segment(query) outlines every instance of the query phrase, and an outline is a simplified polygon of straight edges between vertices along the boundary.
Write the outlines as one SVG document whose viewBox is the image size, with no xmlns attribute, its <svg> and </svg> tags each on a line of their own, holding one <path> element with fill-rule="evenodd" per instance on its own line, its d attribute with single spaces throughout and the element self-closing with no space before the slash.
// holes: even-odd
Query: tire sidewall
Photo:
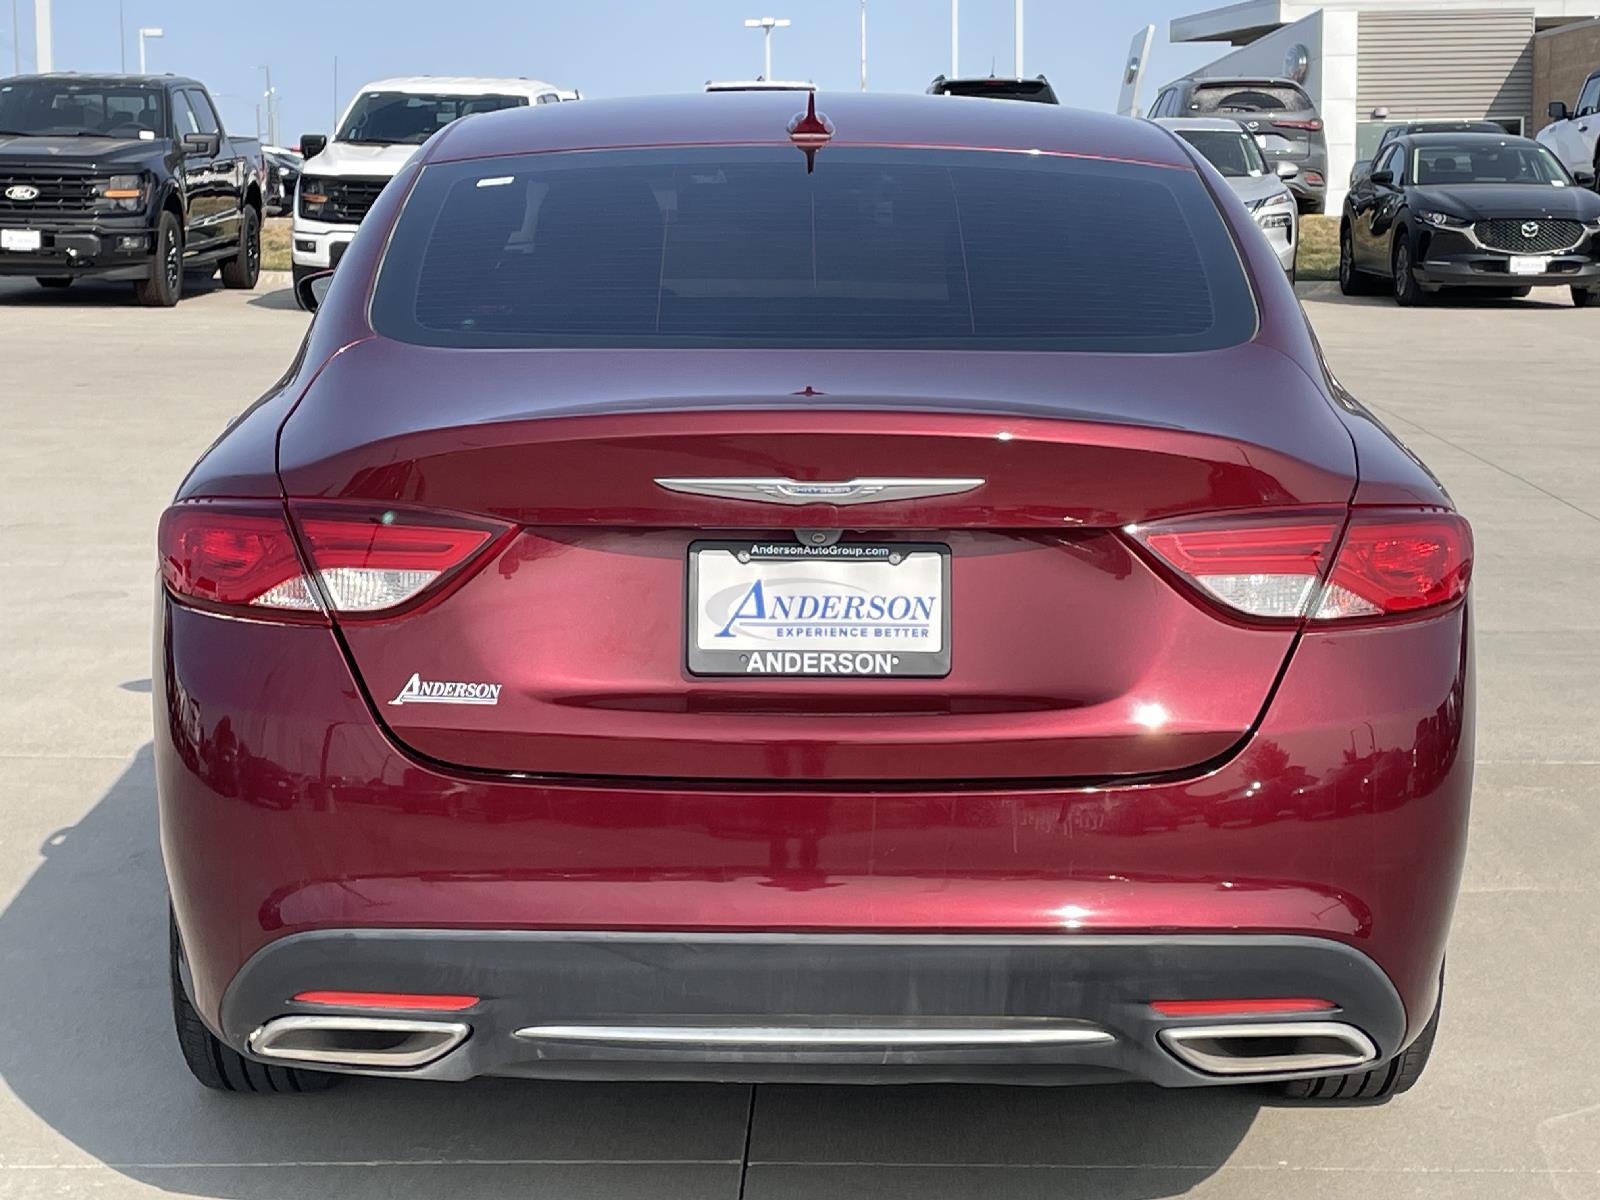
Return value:
<svg viewBox="0 0 1600 1200">
<path fill-rule="evenodd" d="M 242 216 L 239 247 L 237 255 L 223 266 L 223 280 L 225 287 L 252 290 L 258 284 L 261 267 L 261 220 L 254 207 L 247 205 Z"/>
<path fill-rule="evenodd" d="M 1400 306 L 1413 306 L 1422 302 L 1422 289 L 1415 279 L 1408 231 L 1401 229 L 1398 233 L 1391 262 L 1393 290 L 1396 301 Z"/>
<path fill-rule="evenodd" d="M 163 210 L 157 222 L 154 252 L 149 279 L 141 290 L 141 299 L 154 306 L 169 307 L 176 305 L 181 296 L 184 279 L 182 233 L 180 223 L 170 210 Z"/>
</svg>

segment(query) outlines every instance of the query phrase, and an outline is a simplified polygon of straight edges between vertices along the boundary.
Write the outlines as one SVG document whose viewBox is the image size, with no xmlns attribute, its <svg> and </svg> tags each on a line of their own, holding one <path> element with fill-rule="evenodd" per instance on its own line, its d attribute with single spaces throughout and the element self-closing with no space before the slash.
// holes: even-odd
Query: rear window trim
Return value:
<svg viewBox="0 0 1600 1200">
<path fill-rule="evenodd" d="M 1251 343 L 1260 338 L 1265 315 L 1254 271 L 1221 196 L 1206 179 L 1198 152 L 1175 137 L 1180 161 L 1047 148 L 877 140 L 834 140 L 828 145 L 851 148 L 1012 155 L 1110 163 L 1181 172 L 1194 177 L 1211 202 L 1225 234 L 1250 307 L 1249 329 L 1233 340 L 1218 345 L 1161 351 L 1096 348 L 1065 350 L 1022 345 L 983 348 L 910 346 L 829 346 L 819 350 L 826 353 L 941 353 L 1133 355 L 1158 354 L 1178 356 L 1215 353 Z M 726 140 L 706 140 L 554 146 L 424 158 L 414 163 L 415 172 L 386 231 L 368 282 L 362 314 L 372 337 L 426 349 L 493 350 L 500 353 L 604 350 L 614 353 L 725 350 L 732 352 L 816 353 L 819 348 L 806 346 L 760 347 L 724 343 L 710 338 L 705 345 L 646 346 L 628 345 L 513 346 L 509 345 L 448 346 L 402 338 L 381 329 L 376 311 L 384 271 L 393 248 L 394 237 L 430 168 L 554 155 L 581 155 L 644 151 L 780 148 L 794 149 L 791 142 L 741 138 Z"/>
</svg>

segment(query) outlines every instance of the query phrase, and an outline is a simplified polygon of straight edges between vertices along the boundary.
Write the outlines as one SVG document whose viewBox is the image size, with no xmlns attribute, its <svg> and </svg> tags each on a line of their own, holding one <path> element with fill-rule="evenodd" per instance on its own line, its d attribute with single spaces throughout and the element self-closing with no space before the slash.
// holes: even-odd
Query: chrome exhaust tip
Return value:
<svg viewBox="0 0 1600 1200">
<path fill-rule="evenodd" d="M 1199 1071 L 1217 1075 L 1265 1075 L 1355 1069 L 1375 1060 L 1379 1054 L 1371 1039 L 1355 1027 L 1341 1022 L 1298 1021 L 1173 1027 L 1159 1032 L 1160 1042 L 1181 1061 Z"/>
<path fill-rule="evenodd" d="M 423 1066 L 444 1056 L 465 1041 L 471 1027 L 462 1023 L 355 1016 L 297 1015 L 274 1018 L 256 1029 L 247 1040 L 249 1052 L 261 1058 L 309 1065 L 404 1069 Z"/>
</svg>

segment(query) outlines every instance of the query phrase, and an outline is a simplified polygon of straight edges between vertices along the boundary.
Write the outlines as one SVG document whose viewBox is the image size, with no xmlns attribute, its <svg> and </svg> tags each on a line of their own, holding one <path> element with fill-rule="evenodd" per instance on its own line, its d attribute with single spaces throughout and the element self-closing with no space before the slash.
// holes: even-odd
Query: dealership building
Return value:
<svg viewBox="0 0 1600 1200">
<path fill-rule="evenodd" d="M 1190 74 L 1196 76 L 1266 76 L 1294 78 L 1309 93 L 1323 121 L 1328 150 L 1327 212 L 1339 212 L 1352 165 L 1371 154 L 1385 126 L 1399 121 L 1426 118 L 1486 118 L 1530 136 L 1545 123 L 1545 103 L 1550 99 L 1574 100 L 1577 81 L 1600 64 L 1600 0 L 1326 0 L 1245 0 L 1172 20 L 1169 32 L 1173 43 L 1225 43 L 1238 47 Z"/>
</svg>

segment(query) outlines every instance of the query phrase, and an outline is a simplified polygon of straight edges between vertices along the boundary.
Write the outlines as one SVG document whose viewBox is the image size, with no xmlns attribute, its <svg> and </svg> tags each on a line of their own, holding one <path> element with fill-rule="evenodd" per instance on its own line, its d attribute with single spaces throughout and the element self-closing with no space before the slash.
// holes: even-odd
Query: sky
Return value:
<svg viewBox="0 0 1600 1200">
<path fill-rule="evenodd" d="M 775 77 L 812 80 L 821 90 L 859 87 L 859 0 L 364 0 L 271 0 L 219 5 L 215 0 L 52 0 L 56 70 L 103 71 L 138 68 L 137 27 L 161 27 L 166 36 L 146 43 L 148 70 L 194 76 L 207 84 L 230 131 L 254 134 L 268 66 L 279 97 L 279 140 L 294 145 L 302 133 L 330 131 L 336 113 L 363 83 L 392 75 L 437 74 L 525 76 L 580 89 L 587 98 L 697 91 L 709 79 L 752 78 L 762 71 L 762 32 L 742 27 L 746 17 L 788 17 L 793 24 L 772 34 Z M 1171 17 L 1215 6 L 1221 0 L 1025 0 L 1025 71 L 1047 74 L 1065 105 L 1113 110 L 1129 41 L 1148 22 L 1158 28 L 1142 97 L 1147 104 L 1161 84 L 1225 52 L 1226 46 L 1173 46 L 1166 38 Z M 950 69 L 950 0 L 867 0 L 869 91 L 922 91 L 934 75 Z M 1013 0 L 959 0 L 962 74 L 1014 73 Z M 33 0 L 13 0 L 19 17 L 21 70 L 34 70 Z M 0 0 L 0 74 L 12 71 L 15 37 L 9 4 Z M 119 51 L 119 9 L 126 37 Z"/>
</svg>

